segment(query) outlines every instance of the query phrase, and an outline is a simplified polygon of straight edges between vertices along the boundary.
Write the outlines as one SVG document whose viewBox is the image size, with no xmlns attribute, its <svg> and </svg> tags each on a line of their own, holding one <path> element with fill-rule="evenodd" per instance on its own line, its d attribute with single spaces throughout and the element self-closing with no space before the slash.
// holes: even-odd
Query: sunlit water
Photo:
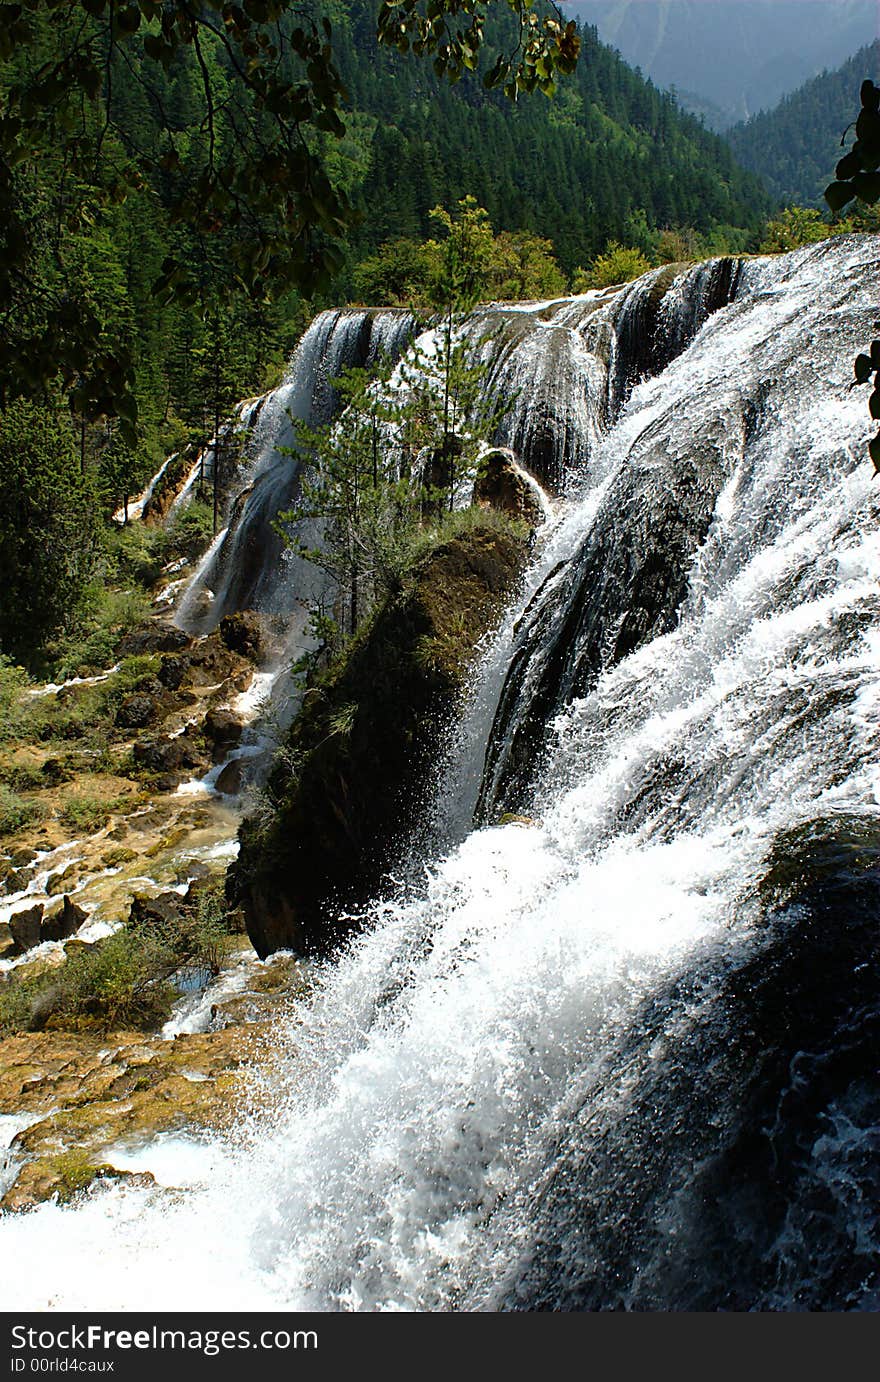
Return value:
<svg viewBox="0 0 880 1382">
<path fill-rule="evenodd" d="M 208 1173 L 193 1170 L 199 1144 L 165 1145 L 159 1189 L 107 1188 L 73 1209 L 50 1205 L 0 1223 L 4 1307 L 425 1310 L 528 1308 L 799 1308 L 818 1281 L 819 1303 L 876 1308 L 876 1229 L 865 1189 L 876 1176 L 875 1092 L 859 1073 L 838 1076 L 798 1133 L 798 1171 L 760 1249 L 770 1267 L 737 1267 L 740 1297 L 725 1287 L 724 1257 L 739 1265 L 761 1234 L 763 1185 L 749 1186 L 741 1136 L 763 1053 L 748 1046 L 764 1013 L 760 973 L 784 989 L 786 954 L 800 994 L 803 908 L 766 925 L 759 891 L 774 841 L 816 820 L 876 823 L 880 808 L 877 732 L 880 686 L 878 495 L 864 451 L 870 428 L 864 391 L 849 391 L 852 356 L 870 335 L 880 245 L 864 236 L 747 266 L 733 303 L 717 312 L 665 373 L 639 386 L 527 580 L 527 601 L 561 560 L 575 570 L 597 528 L 641 534 L 657 490 L 689 463 L 711 494 L 712 523 L 686 559 L 686 596 L 674 624 L 619 661 L 607 657 L 553 712 L 529 788 L 527 823 L 472 831 L 399 897 L 372 907 L 368 928 L 324 974 L 312 1008 L 277 1024 L 274 1082 L 255 1084 L 236 1140 L 203 1148 Z M 490 649 L 448 773 L 472 802 L 518 610 Z M 825 1049 L 791 1053 L 774 1112 L 753 1130 L 782 1147 L 788 1105 Z M 739 1199 L 730 1209 L 724 1188 L 702 1189 L 728 1155 Z M 874 1021 L 874 989 L 848 1022 Z M 528 671 L 521 692 L 527 701 L 538 675 Z"/>
</svg>

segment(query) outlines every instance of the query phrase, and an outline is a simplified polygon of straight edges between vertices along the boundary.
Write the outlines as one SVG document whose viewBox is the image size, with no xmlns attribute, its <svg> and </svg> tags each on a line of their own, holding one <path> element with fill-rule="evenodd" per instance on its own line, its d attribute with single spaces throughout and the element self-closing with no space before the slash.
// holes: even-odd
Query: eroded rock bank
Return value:
<svg viewBox="0 0 880 1382">
<path fill-rule="evenodd" d="M 304 954 L 326 952 L 351 924 L 342 913 L 371 895 L 395 860 L 423 810 L 443 733 L 461 697 L 476 648 L 498 618 L 524 567 L 528 546 L 524 531 L 490 514 L 474 515 L 472 526 L 431 552 L 417 569 L 409 586 L 379 611 L 342 660 L 316 675 L 269 778 L 267 812 L 247 818 L 239 829 L 240 853 L 227 878 L 230 900 L 244 909 L 248 933 L 260 957 L 286 946 Z"/>
<path fill-rule="evenodd" d="M 231 953 L 215 986 L 200 1000 L 203 1011 L 181 1012 L 160 1032 L 121 1030 L 56 1030 L 0 1037 L 0 1212 L 24 1211 L 54 1197 L 63 1203 L 106 1182 L 124 1179 L 143 1186 L 153 1183 L 149 1154 L 136 1174 L 125 1168 L 133 1157 L 139 1165 L 157 1137 L 184 1134 L 190 1141 L 228 1132 L 240 1112 L 244 1096 L 253 1097 L 253 1072 L 272 1058 L 272 1043 L 266 1038 L 281 1006 L 288 1008 L 308 992 L 308 973 L 289 955 L 280 955 L 263 965 L 244 942 L 240 950 Z"/>
</svg>

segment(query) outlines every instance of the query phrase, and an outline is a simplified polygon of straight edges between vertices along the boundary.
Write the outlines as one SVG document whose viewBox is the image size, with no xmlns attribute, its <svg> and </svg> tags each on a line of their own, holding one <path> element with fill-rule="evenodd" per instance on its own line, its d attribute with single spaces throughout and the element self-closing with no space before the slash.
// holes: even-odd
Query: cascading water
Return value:
<svg viewBox="0 0 880 1382">
<path fill-rule="evenodd" d="M 190 632 L 205 632 L 216 626 L 224 615 L 247 608 L 263 609 L 293 618 L 298 610 L 303 624 L 308 606 L 321 595 L 320 576 L 312 566 L 289 554 L 283 560 L 283 544 L 273 525 L 279 512 L 290 506 L 295 496 L 299 464 L 296 449 L 295 422 L 318 426 L 331 419 L 335 403 L 332 383 L 347 368 L 373 365 L 383 356 L 395 361 L 414 332 L 416 322 L 407 311 L 324 311 L 315 319 L 300 341 L 282 385 L 268 396 L 259 414 L 253 445 L 254 459 L 231 506 L 228 523 L 208 552 L 177 610 L 177 622 Z"/>
<path fill-rule="evenodd" d="M 778 259 L 747 262 L 731 296 L 662 375 L 637 385 L 534 566 L 522 604 L 484 660 L 489 683 L 513 655 L 487 755 L 482 810 L 487 821 L 513 798 L 533 822 L 480 828 L 431 866 L 424 885 L 371 908 L 372 924 L 325 972 L 315 1003 L 279 1027 L 277 1086 L 260 1090 L 239 1146 L 217 1152 L 187 1195 L 113 1188 L 69 1210 L 51 1206 L 0 1223 L 5 1307 L 298 1308 L 373 1310 L 876 1308 L 880 1302 L 876 1042 L 880 1005 L 876 920 L 880 873 L 880 635 L 880 504 L 864 449 L 870 431 L 863 393 L 849 390 L 853 355 L 872 330 L 880 239 L 845 237 Z M 483 754 L 451 773 L 479 777 Z"/>
</svg>

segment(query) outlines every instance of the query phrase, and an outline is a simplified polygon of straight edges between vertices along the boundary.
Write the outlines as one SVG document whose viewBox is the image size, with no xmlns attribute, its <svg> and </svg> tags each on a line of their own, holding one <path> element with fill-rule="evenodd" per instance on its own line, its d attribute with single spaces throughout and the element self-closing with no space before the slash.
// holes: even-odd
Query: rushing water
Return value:
<svg viewBox="0 0 880 1382">
<path fill-rule="evenodd" d="M 326 972 L 312 1009 L 278 1025 L 277 1079 L 243 1116 L 239 1146 L 207 1148 L 208 1178 L 180 1162 L 186 1196 L 112 1188 L 69 1210 L 50 1206 L 0 1224 L 4 1306 L 370 1309 L 374 1310 L 877 1308 L 880 1302 L 877 1038 L 880 1002 L 876 925 L 880 857 L 878 493 L 864 449 L 870 432 L 863 391 L 849 389 L 852 356 L 872 332 L 880 241 L 851 236 L 771 261 L 751 261 L 667 369 L 637 385 L 608 436 L 590 433 L 569 509 L 546 536 L 521 602 L 487 653 L 448 779 L 473 801 L 481 779 L 481 826 L 432 862 L 422 883 L 371 909 L 372 924 Z M 591 372 L 604 383 L 633 373 L 608 351 Z M 490 824 L 512 803 L 533 823 Z"/>
<path fill-rule="evenodd" d="M 283 544 L 273 525 L 279 512 L 290 506 L 295 497 L 300 463 L 296 447 L 296 422 L 317 426 L 330 420 L 336 402 L 332 384 L 347 368 L 374 365 L 382 356 L 394 361 L 414 332 L 415 322 L 405 311 L 330 311 L 322 312 L 307 330 L 298 346 L 282 384 L 267 397 L 260 410 L 252 446 L 253 458 L 231 508 L 228 523 L 207 553 L 179 608 L 176 621 L 190 632 L 203 632 L 216 626 L 225 614 L 252 607 L 281 613 L 304 624 L 303 612 L 321 593 L 314 568 L 291 554 L 282 560 Z"/>
</svg>

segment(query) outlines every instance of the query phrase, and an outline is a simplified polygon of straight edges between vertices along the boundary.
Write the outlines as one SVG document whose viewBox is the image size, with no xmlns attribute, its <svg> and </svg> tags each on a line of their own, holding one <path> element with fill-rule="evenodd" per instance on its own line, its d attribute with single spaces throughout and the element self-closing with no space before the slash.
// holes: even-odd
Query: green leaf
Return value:
<svg viewBox="0 0 880 1382">
<path fill-rule="evenodd" d="M 857 197 L 862 201 L 868 204 L 873 204 L 880 199 L 880 172 L 858 173 L 853 179 L 853 185 Z"/>
<path fill-rule="evenodd" d="M 867 354 L 861 353 L 855 359 L 854 366 L 855 382 L 860 385 L 866 383 L 873 372 L 873 366 L 870 358 Z"/>
<path fill-rule="evenodd" d="M 836 167 L 836 178 L 842 180 L 849 180 L 862 171 L 862 161 L 859 155 L 855 150 L 850 150 L 838 163 Z"/>
<path fill-rule="evenodd" d="M 825 190 L 824 197 L 830 208 L 834 211 L 840 210 L 855 197 L 855 190 L 848 182 L 834 181 Z"/>
</svg>

